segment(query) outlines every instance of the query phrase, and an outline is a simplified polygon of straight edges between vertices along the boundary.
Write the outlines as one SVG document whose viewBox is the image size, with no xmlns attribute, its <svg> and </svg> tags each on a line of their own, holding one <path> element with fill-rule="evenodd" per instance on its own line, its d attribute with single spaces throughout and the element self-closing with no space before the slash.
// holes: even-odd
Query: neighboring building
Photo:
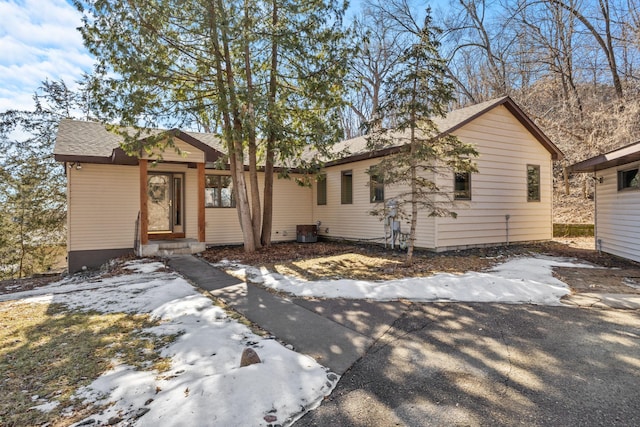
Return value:
<svg viewBox="0 0 640 427">
<path fill-rule="evenodd" d="M 140 158 L 127 156 L 119 147 L 120 138 L 99 123 L 63 120 L 60 125 L 54 152 L 56 160 L 65 162 L 68 180 L 68 260 L 70 273 L 85 267 L 97 267 L 112 257 L 132 253 L 139 239 L 141 254 L 152 254 L 172 250 L 196 252 L 208 245 L 241 243 L 243 239 L 232 197 L 229 171 L 214 169 L 214 163 L 221 155 L 220 143 L 213 135 L 204 133 L 153 130 L 154 135 L 165 133 L 171 135 L 181 154 L 170 147 L 151 156 L 144 154 Z M 446 119 L 438 120 L 440 132 L 457 135 L 462 141 L 474 144 L 478 153 L 478 173 L 434 177 L 440 187 L 455 192 L 457 219 L 419 217 L 416 246 L 440 251 L 448 249 L 550 239 L 552 235 L 552 161 L 562 157 L 561 152 L 509 97 L 505 97 L 451 112 Z M 337 143 L 336 152 L 349 153 L 327 163 L 322 173 L 325 178 L 311 188 L 299 186 L 294 180 L 276 179 L 274 185 L 273 241 L 295 240 L 297 224 L 319 224 L 319 236 L 384 242 L 385 230 L 381 220 L 368 214 L 374 205 L 393 195 L 394 189 L 377 182 L 371 183 L 366 171 L 394 149 L 367 152 L 365 137 Z M 160 153 L 163 160 L 154 163 Z"/>
<path fill-rule="evenodd" d="M 640 209 L 640 141 L 572 165 L 569 171 L 584 173 L 592 173 L 595 181 L 595 235 L 596 249 L 632 260 L 640 262 L 640 221 L 637 214 Z"/>
</svg>

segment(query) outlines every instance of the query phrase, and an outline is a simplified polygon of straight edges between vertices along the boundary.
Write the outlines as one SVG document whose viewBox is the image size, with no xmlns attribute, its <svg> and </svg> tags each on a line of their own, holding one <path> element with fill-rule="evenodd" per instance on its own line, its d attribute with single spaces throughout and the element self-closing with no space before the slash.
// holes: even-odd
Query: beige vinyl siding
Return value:
<svg viewBox="0 0 640 427">
<path fill-rule="evenodd" d="M 144 154 L 142 158 L 155 160 L 161 156 L 162 160 L 166 162 L 172 161 L 173 162 L 184 162 L 203 163 L 205 158 L 204 153 L 200 150 L 191 145 L 186 143 L 178 138 L 174 138 L 173 141 L 176 147 L 164 146 L 164 149 L 158 148 L 154 149 L 151 155 Z M 176 148 L 180 149 L 180 153 L 176 152 Z"/>
<path fill-rule="evenodd" d="M 370 159 L 343 165 L 333 166 L 325 169 L 327 186 L 327 205 L 317 205 L 315 184 L 312 192 L 313 198 L 313 224 L 320 220 L 319 235 L 335 239 L 364 240 L 380 243 L 384 243 L 385 230 L 383 222 L 377 217 L 369 214 L 371 210 L 376 208 L 377 203 L 371 203 L 369 199 L 370 195 L 369 176 L 366 171 L 379 163 L 380 159 Z M 426 248 L 432 248 L 434 239 L 433 219 L 421 214 L 418 221 L 418 229 L 416 246 Z M 341 187 L 342 171 L 352 170 L 353 174 L 353 204 L 341 204 Z M 398 189 L 385 184 L 385 199 L 389 199 L 398 194 Z M 409 232 L 409 225 L 406 221 L 401 224 L 403 232 Z"/>
<path fill-rule="evenodd" d="M 640 262 L 640 230 L 638 226 L 640 206 L 640 190 L 633 190 L 617 191 L 617 171 L 640 167 L 639 163 L 633 163 L 616 168 L 612 168 L 601 171 L 596 175 L 603 178 L 603 183 L 596 183 L 596 247 L 605 252 Z"/>
<path fill-rule="evenodd" d="M 479 170 L 471 176 L 472 200 L 456 202 L 453 209 L 459 216 L 455 218 L 437 218 L 437 247 L 442 249 L 503 243 L 507 242 L 507 223 L 505 215 L 509 215 L 509 242 L 541 240 L 552 239 L 552 162 L 550 153 L 517 121 L 505 107 L 499 106 L 454 132 L 462 141 L 474 144 L 480 154 L 476 161 Z M 527 165 L 540 165 L 541 201 L 527 202 Z M 437 179 L 441 188 L 453 188 L 453 174 Z"/>
<path fill-rule="evenodd" d="M 132 248 L 134 243 L 135 223 L 140 207 L 139 170 L 137 166 L 108 165 L 83 163 L 81 171 L 74 168 L 68 168 L 68 213 L 68 251 L 108 249 Z M 182 164 L 160 163 L 154 167 L 149 167 L 149 172 L 183 172 L 185 179 L 185 237 L 190 238 L 197 238 L 197 170 Z"/>
<path fill-rule="evenodd" d="M 140 208 L 139 195 L 139 168 L 134 166 L 106 165 L 99 164 L 83 163 L 82 169 L 68 168 L 68 251 L 133 248 L 134 244 L 135 222 Z"/>
<path fill-rule="evenodd" d="M 272 242 L 296 240 L 296 225 L 312 224 L 312 199 L 311 188 L 298 185 L 295 181 L 295 175 L 289 179 L 281 179 L 275 178 L 273 196 L 273 215 Z M 244 240 L 239 222 L 237 210 L 233 208 L 205 208 L 206 232 L 206 242 L 213 245 L 226 244 L 241 244 Z M 263 203 L 264 174 L 260 173 L 258 177 L 261 199 Z M 229 174 L 221 171 L 206 170 L 206 174 Z M 245 175 L 248 183 L 249 174 Z"/>
</svg>

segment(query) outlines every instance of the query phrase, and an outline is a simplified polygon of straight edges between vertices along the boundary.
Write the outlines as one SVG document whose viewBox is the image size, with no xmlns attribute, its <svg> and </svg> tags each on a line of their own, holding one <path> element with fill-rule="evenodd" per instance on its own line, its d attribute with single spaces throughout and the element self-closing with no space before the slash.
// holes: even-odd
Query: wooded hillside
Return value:
<svg viewBox="0 0 640 427">
<path fill-rule="evenodd" d="M 510 95 L 562 150 L 566 157 L 555 169 L 556 222 L 592 222 L 592 179 L 586 175 L 568 176 L 563 169 L 568 165 L 636 141 L 640 138 L 640 2 L 636 0 L 522 0 L 518 1 L 450 0 L 445 10 L 439 9 L 434 22 L 442 27 L 442 55 L 448 59 L 449 75 L 456 85 L 457 97 L 454 108 L 476 103 L 504 95 Z M 345 112 L 345 130 L 348 136 L 360 133 L 362 120 L 372 116 L 386 95 L 386 79 L 397 65 L 397 56 L 422 13 L 421 6 L 406 0 L 369 1 L 357 21 L 358 31 L 362 38 L 362 52 L 354 61 L 349 83 L 358 89 L 351 93 L 351 111 Z"/>
</svg>

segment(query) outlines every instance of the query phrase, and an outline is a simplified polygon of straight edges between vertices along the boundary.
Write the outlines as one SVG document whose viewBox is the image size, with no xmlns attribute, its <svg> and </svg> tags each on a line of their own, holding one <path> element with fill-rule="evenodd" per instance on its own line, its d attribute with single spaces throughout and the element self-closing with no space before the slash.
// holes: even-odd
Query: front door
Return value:
<svg viewBox="0 0 640 427">
<path fill-rule="evenodd" d="M 148 208 L 148 230 L 150 234 L 184 234 L 183 190 L 184 178 L 182 174 L 162 173 L 151 173 L 147 178 Z"/>
</svg>

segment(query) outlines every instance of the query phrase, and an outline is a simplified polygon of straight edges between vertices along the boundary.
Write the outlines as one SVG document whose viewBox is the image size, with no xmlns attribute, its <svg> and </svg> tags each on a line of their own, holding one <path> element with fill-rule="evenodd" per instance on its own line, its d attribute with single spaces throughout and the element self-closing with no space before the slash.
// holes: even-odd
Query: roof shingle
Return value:
<svg viewBox="0 0 640 427">
<path fill-rule="evenodd" d="M 115 133 L 110 132 L 103 123 L 62 119 L 59 125 L 54 151 L 55 159 L 65 161 L 77 157 L 101 158 L 106 161 L 112 158 L 114 150 L 120 147 L 123 138 Z M 522 111 L 509 97 L 502 97 L 449 112 L 446 117 L 433 119 L 441 134 L 451 133 L 486 112 L 503 104 L 534 136 L 552 155 L 554 159 L 562 158 L 562 153 L 549 139 Z M 343 163 L 359 159 L 369 153 L 366 135 L 338 142 L 332 148 L 332 152 L 341 160 L 334 160 L 330 163 L 338 162 Z M 185 131 L 183 132 L 193 139 L 190 143 L 209 147 L 219 153 L 225 153 L 223 144 L 215 134 Z M 308 150 L 302 158 L 310 159 L 318 155 L 314 151 Z M 168 131 L 161 129 L 150 129 L 147 135 L 155 135 Z"/>
</svg>

